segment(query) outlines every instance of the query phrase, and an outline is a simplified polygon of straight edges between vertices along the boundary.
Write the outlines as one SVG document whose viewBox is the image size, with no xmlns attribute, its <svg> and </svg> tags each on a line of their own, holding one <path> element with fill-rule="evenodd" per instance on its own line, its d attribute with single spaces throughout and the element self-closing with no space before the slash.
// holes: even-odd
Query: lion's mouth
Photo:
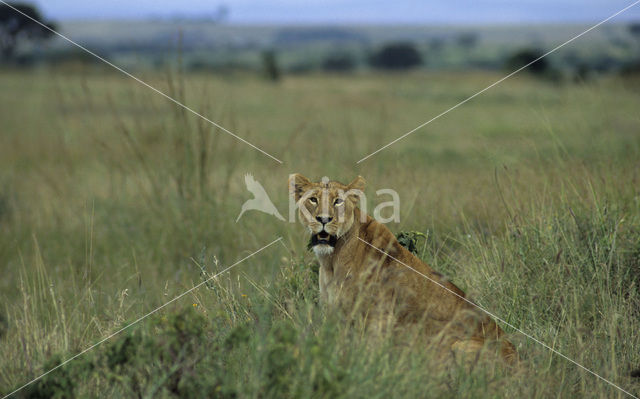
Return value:
<svg viewBox="0 0 640 399">
<path fill-rule="evenodd" d="M 324 230 L 320 232 L 312 235 L 310 240 L 309 247 L 312 247 L 318 245 L 328 245 L 334 248 L 337 242 L 337 237 L 328 233 Z"/>
</svg>

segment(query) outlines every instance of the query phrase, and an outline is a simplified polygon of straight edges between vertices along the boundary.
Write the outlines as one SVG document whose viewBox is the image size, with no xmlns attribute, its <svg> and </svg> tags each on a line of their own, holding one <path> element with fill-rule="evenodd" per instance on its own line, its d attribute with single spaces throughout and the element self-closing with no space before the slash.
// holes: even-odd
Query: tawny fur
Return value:
<svg viewBox="0 0 640 399">
<path fill-rule="evenodd" d="M 462 298 L 466 298 L 465 293 L 402 246 L 387 227 L 361 212 L 358 207 L 359 197 L 358 193 L 364 191 L 364 179 L 360 176 L 348 185 L 326 180 L 313 183 L 299 173 L 291 176 L 289 183 L 299 207 L 299 215 L 302 223 L 314 234 L 323 230 L 339 238 L 334 248 L 324 245 L 313 247 L 320 265 L 319 273 L 320 299 L 324 305 L 350 309 L 358 304 L 371 319 L 393 315 L 396 325 L 417 324 L 426 336 L 432 337 L 447 348 L 473 354 L 481 350 L 488 343 L 497 344 L 501 355 L 510 364 L 516 363 L 518 357 L 513 345 L 505 339 L 503 331 L 488 315 Z M 330 222 L 324 225 L 318 221 L 318 217 L 332 218 Z M 428 279 L 440 282 L 446 289 Z"/>
</svg>

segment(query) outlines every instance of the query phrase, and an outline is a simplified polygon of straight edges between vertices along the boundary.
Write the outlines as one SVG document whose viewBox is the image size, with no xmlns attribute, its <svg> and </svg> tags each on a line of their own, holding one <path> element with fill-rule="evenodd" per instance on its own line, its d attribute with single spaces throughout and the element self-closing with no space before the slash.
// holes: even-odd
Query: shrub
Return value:
<svg viewBox="0 0 640 399">
<path fill-rule="evenodd" d="M 421 65 L 423 61 L 421 55 L 412 43 L 402 42 L 398 42 L 385 45 L 377 51 L 372 54 L 369 61 L 371 66 L 375 68 L 390 70 L 398 70 L 409 69 Z"/>
<path fill-rule="evenodd" d="M 625 77 L 629 77 L 640 76 L 640 61 L 633 61 L 635 62 L 630 62 L 623 66 L 620 71 L 620 74 Z"/>
<path fill-rule="evenodd" d="M 418 241 L 421 239 L 427 240 L 427 236 L 421 232 L 413 231 L 408 232 L 400 231 L 396 236 L 399 243 L 412 253 L 417 256 L 419 255 L 418 246 Z"/>
<path fill-rule="evenodd" d="M 628 30 L 632 35 L 636 37 L 640 37 L 640 22 L 633 22 L 628 25 Z"/>
<path fill-rule="evenodd" d="M 506 64 L 507 69 L 512 70 L 516 70 L 525 66 L 531 63 L 533 63 L 525 69 L 532 74 L 540 76 L 550 73 L 551 68 L 546 58 L 538 59 L 544 55 L 544 51 L 537 49 L 523 49 L 517 51 L 507 59 Z"/>
<path fill-rule="evenodd" d="M 221 349 L 215 345 L 206 345 L 205 330 L 213 330 L 209 321 L 190 307 L 187 310 L 164 317 L 155 323 L 154 333 L 144 333 L 137 329 L 127 332 L 111 341 L 98 351 L 92 352 L 70 362 L 48 374 L 25 390 L 26 396 L 31 398 L 58 397 L 76 397 L 77 389 L 86 378 L 99 378 L 109 382 L 109 387 L 122 396 L 133 397 L 234 397 L 234 393 L 222 385 L 222 372 L 217 351 Z M 60 364 L 62 360 L 61 355 L 54 355 L 45 364 L 43 369 L 48 370 Z M 207 370 L 206 374 L 196 371 Z"/>
</svg>

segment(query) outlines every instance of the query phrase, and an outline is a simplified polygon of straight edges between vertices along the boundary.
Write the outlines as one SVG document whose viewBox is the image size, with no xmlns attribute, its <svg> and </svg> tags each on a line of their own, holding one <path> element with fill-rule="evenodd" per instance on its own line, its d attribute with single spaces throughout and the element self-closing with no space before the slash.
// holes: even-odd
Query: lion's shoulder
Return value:
<svg viewBox="0 0 640 399">
<path fill-rule="evenodd" d="M 398 241 L 397 237 L 383 224 L 368 216 L 366 222 L 361 225 L 358 234 L 358 238 L 361 245 L 368 251 L 359 251 L 361 256 L 367 256 L 375 259 L 390 258 L 402 264 L 408 262 L 413 264 L 417 261 L 422 263 Z"/>
</svg>

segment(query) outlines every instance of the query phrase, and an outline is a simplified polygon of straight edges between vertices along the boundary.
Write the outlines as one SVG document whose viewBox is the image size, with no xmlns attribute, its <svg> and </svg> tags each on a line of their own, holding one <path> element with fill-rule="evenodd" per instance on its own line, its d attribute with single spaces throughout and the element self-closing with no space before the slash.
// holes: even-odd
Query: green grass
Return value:
<svg viewBox="0 0 640 399">
<path fill-rule="evenodd" d="M 582 85 L 558 85 L 522 76 L 509 80 L 359 165 L 356 161 L 501 77 L 493 74 L 417 73 L 400 75 L 310 76 L 285 79 L 277 85 L 250 76 L 170 75 L 145 74 L 141 77 L 285 162 L 281 165 L 203 122 L 121 75 L 82 69 L 75 73 L 2 71 L 0 75 L 0 304 L 0 392 L 5 394 L 202 281 L 200 265 L 213 274 L 281 236 L 283 240 L 133 327 L 22 391 L 26 397 L 82 396 L 361 397 L 549 397 L 625 397 L 620 391 L 506 327 L 526 362 L 521 373 L 511 373 L 491 364 L 467 369 L 438 367 L 428 352 L 410 344 L 411 335 L 372 337 L 317 306 L 316 270 L 300 225 L 281 222 L 265 214 L 250 212 L 235 224 L 242 202 L 249 198 L 242 178 L 249 171 L 262 183 L 283 215 L 287 216 L 287 175 L 294 172 L 346 181 L 361 173 L 368 181 L 369 209 L 384 199 L 375 197 L 375 190 L 393 187 L 401 197 L 401 223 L 388 225 L 394 231 L 422 231 L 428 236 L 417 248 L 422 258 L 469 293 L 483 307 L 638 396 L 640 383 L 628 374 L 640 365 L 640 229 L 638 81 L 609 78 Z"/>
</svg>

